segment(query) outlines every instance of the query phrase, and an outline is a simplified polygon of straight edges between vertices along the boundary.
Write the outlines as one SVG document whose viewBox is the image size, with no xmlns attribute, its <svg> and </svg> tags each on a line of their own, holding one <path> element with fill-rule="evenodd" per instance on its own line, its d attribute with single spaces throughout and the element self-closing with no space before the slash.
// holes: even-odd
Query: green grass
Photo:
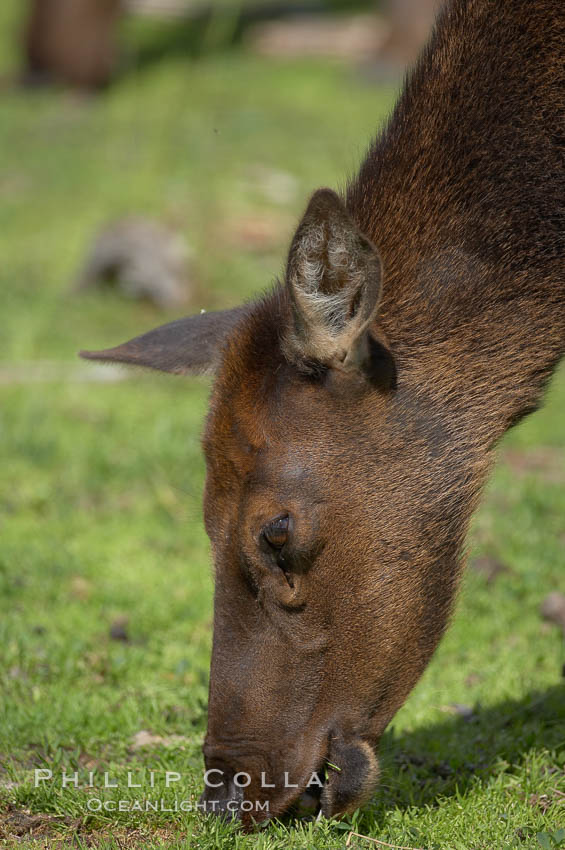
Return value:
<svg viewBox="0 0 565 850">
<path fill-rule="evenodd" d="M 62 92 L 23 93 L 4 89 L 0 106 L 0 213 L 2 317 L 0 348 L 0 838 L 8 846 L 56 846 L 57 840 L 80 847 L 342 848 L 348 829 L 392 844 L 425 848 L 540 848 L 557 846 L 565 819 L 565 694 L 560 674 L 565 652 L 558 631 L 540 620 L 539 604 L 548 592 L 564 587 L 565 374 L 556 377 L 546 407 L 509 435 L 469 540 L 474 556 L 495 559 L 509 568 L 489 584 L 483 572 L 468 571 L 454 622 L 426 674 L 384 738 L 382 788 L 348 823 L 273 824 L 253 837 L 190 813 L 88 813 L 88 791 L 53 783 L 33 788 L 34 767 L 110 773 L 124 783 L 128 772 L 155 771 L 156 788 L 143 796 L 189 799 L 200 791 L 210 649 L 212 581 L 200 506 L 204 469 L 198 441 L 209 387 L 204 383 L 143 374 L 118 384 L 63 380 L 39 383 L 19 382 L 17 367 L 38 359 L 75 363 L 75 350 L 114 343 L 174 316 L 110 295 L 70 296 L 68 290 L 93 232 L 103 221 L 135 211 L 171 221 L 186 234 L 195 255 L 194 309 L 234 304 L 265 287 L 280 270 L 291 228 L 310 190 L 321 184 L 338 185 L 354 169 L 370 136 L 392 104 L 392 93 L 364 87 L 353 72 L 319 63 L 269 63 L 238 51 L 207 55 L 192 63 L 173 56 L 130 72 L 103 97 L 93 100 Z M 20 4 L 5 0 L 1 12 L 0 71 L 13 67 L 15 48 L 11 29 Z M 292 174 L 297 191 L 275 202 L 256 176 L 258 166 Z M 276 236 L 265 246 L 247 247 L 238 236 L 238 223 L 245 218 L 268 220 Z M 137 751 L 131 743 L 141 729 L 170 740 L 168 744 Z M 110 626 L 120 615 L 129 617 L 128 643 L 109 639 Z M 471 720 L 445 712 L 453 702 L 476 707 Z M 165 770 L 183 773 L 179 787 L 164 788 Z M 119 798 L 136 799 L 138 791 L 121 787 Z M 352 847 L 379 846 L 354 837 Z M 95 794 L 116 799 L 112 790 Z"/>
</svg>

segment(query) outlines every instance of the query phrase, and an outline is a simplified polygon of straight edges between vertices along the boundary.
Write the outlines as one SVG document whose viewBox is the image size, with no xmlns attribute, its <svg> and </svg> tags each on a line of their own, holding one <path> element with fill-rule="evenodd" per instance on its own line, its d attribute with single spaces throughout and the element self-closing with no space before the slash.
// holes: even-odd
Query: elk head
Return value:
<svg viewBox="0 0 565 850">
<path fill-rule="evenodd" d="M 272 815 L 285 813 L 300 797 L 314 799 L 326 816 L 352 811 L 371 795 L 379 776 L 375 749 L 382 732 L 422 672 L 441 635 L 450 608 L 463 529 L 457 526 L 458 503 L 454 491 L 465 457 L 447 452 L 448 432 L 437 410 L 412 392 L 379 321 L 379 305 L 386 282 L 377 250 L 359 229 L 336 193 L 321 189 L 312 198 L 291 245 L 285 281 L 259 301 L 235 310 L 178 320 L 108 351 L 83 353 L 87 358 L 134 364 L 182 374 L 210 371 L 216 375 L 203 442 L 208 467 L 203 512 L 215 562 L 214 636 L 211 668 L 208 731 L 203 749 L 209 778 L 203 801 L 217 801 L 217 810 L 242 809 L 245 823 Z M 259 812 L 238 804 L 262 802 Z M 442 486 L 437 486 L 437 470 L 443 469 Z"/>
</svg>

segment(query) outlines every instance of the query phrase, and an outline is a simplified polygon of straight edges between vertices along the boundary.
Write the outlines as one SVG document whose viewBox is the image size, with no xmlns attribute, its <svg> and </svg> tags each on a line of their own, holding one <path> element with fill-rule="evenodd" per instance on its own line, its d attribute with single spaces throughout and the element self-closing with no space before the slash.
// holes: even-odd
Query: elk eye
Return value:
<svg viewBox="0 0 565 850">
<path fill-rule="evenodd" d="M 289 536 L 289 515 L 284 515 L 274 519 L 264 527 L 262 533 L 264 538 L 271 547 L 278 550 L 283 548 L 287 541 Z"/>
</svg>

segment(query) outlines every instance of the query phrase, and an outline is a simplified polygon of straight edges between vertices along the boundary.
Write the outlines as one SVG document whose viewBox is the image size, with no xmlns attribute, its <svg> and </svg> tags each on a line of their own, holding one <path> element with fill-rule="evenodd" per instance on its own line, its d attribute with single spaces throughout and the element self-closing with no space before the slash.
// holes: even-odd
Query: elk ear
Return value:
<svg viewBox="0 0 565 850">
<path fill-rule="evenodd" d="M 245 313 L 244 306 L 230 310 L 206 313 L 181 319 L 156 328 L 116 347 L 98 351 L 81 351 L 79 355 L 85 359 L 125 364 L 153 369 L 174 374 L 211 374 L 215 373 L 226 338 Z"/>
<path fill-rule="evenodd" d="M 313 196 L 291 244 L 287 268 L 286 283 L 292 307 L 292 322 L 285 341 L 285 351 L 290 360 L 300 366 L 317 363 L 347 371 L 362 370 L 371 357 L 372 341 L 369 328 L 377 313 L 381 295 L 381 263 L 375 247 L 361 232 L 336 194 L 328 189 L 320 189 Z"/>
</svg>

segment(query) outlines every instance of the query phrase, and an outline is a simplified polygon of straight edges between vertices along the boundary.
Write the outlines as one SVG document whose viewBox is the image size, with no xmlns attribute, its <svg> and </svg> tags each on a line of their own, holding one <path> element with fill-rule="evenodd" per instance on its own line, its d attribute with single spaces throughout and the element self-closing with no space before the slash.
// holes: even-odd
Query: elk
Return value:
<svg viewBox="0 0 565 850">
<path fill-rule="evenodd" d="M 350 812 L 370 797 L 378 781 L 377 747 L 383 731 L 425 669 L 448 623 L 463 565 L 467 529 L 502 434 L 539 406 L 547 382 L 565 349 L 565 6 L 561 0 L 449 0 L 440 14 L 429 44 L 408 77 L 394 112 L 343 195 L 322 188 L 313 194 L 290 246 L 284 279 L 256 301 L 238 309 L 180 319 L 109 350 L 83 353 L 86 358 L 144 366 L 178 374 L 213 373 L 215 378 L 203 441 L 207 467 L 203 514 L 215 561 L 214 629 L 205 764 L 214 781 L 202 796 L 225 812 L 234 801 L 259 801 L 270 804 L 255 819 L 281 814 L 307 797 L 327 816 Z M 254 814 L 242 813 L 243 825 L 251 825 Z M 329 761 L 341 770 L 322 770 Z"/>
<path fill-rule="evenodd" d="M 48 81 L 59 81 L 78 88 L 94 90 L 107 84 L 111 79 L 117 59 L 116 32 L 121 0 L 32 0 L 30 13 L 25 32 L 25 63 L 24 82 L 29 84 Z"/>
</svg>

